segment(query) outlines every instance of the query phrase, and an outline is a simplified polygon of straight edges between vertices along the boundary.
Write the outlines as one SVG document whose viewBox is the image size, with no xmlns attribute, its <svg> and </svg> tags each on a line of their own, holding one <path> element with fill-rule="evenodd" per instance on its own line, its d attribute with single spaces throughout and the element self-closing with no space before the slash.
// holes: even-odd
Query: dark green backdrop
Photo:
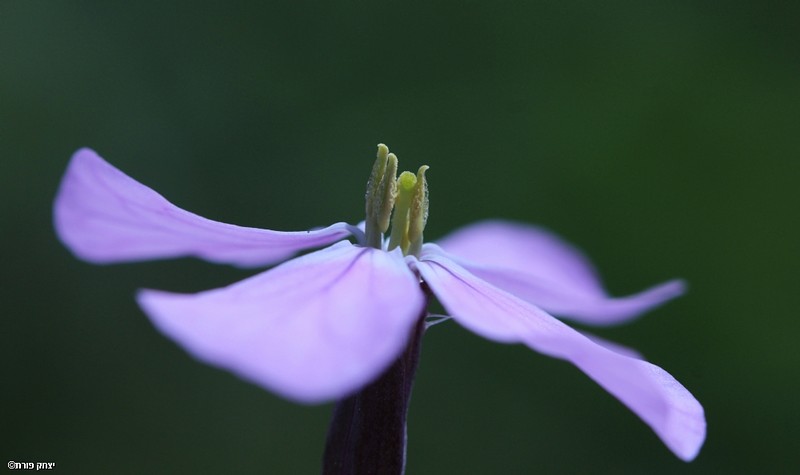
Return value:
<svg viewBox="0 0 800 475">
<path fill-rule="evenodd" d="M 363 220 L 363 191 L 377 142 L 385 142 L 398 154 L 403 170 L 429 164 L 431 211 L 427 236 L 433 239 L 475 219 L 502 217 L 547 225 L 581 247 L 595 260 L 611 292 L 625 294 L 673 277 L 686 278 L 691 292 L 632 325 L 604 330 L 599 334 L 637 348 L 684 383 L 706 407 L 709 439 L 697 460 L 688 465 L 675 458 L 643 423 L 576 369 L 518 346 L 493 345 L 448 322 L 427 335 L 410 413 L 408 474 L 587 473 L 790 473 L 798 469 L 800 334 L 798 187 L 800 175 L 800 2 L 771 1 L 481 2 L 353 2 L 325 3 L 0 0 L 0 228 L 2 232 L 1 402 L 0 453 L 4 461 L 53 461 L 62 473 L 317 473 L 330 406 L 301 407 L 195 361 L 153 329 L 131 298 L 138 287 L 194 291 L 225 285 L 249 273 L 190 260 L 97 267 L 77 261 L 57 241 L 51 227 L 51 202 L 72 151 L 86 145 L 182 207 L 216 220 L 280 230 L 297 230 L 339 221 Z"/>
</svg>

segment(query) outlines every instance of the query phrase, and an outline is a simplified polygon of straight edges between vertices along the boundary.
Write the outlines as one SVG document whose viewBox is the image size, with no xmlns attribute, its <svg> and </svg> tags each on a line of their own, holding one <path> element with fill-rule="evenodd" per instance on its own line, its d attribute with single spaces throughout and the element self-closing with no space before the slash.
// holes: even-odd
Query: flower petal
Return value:
<svg viewBox="0 0 800 475">
<path fill-rule="evenodd" d="M 398 252 L 388 253 L 343 242 L 287 262 L 275 268 L 227 287 L 194 294 L 177 294 L 151 290 L 140 290 L 138 302 L 156 326 L 198 359 L 229 370 L 286 397 L 300 402 L 315 403 L 342 397 L 370 382 L 392 363 L 403 350 L 414 325 L 423 310 L 424 298 L 417 278 L 409 269 Z"/>
<path fill-rule="evenodd" d="M 594 268 L 587 258 L 577 249 L 546 230 L 532 226 L 500 221 L 484 221 L 463 228 L 439 241 L 441 248 L 472 273 L 489 282 L 556 315 L 567 317 L 585 324 L 604 325 L 621 323 L 684 293 L 686 285 L 680 280 L 670 281 L 631 296 L 616 298 L 607 295 Z"/>
<path fill-rule="evenodd" d="M 303 249 L 323 246 L 341 239 L 350 234 L 347 223 L 338 223 L 323 229 L 299 232 L 282 232 L 243 227 L 212 221 L 176 207 L 159 194 L 129 177 L 108 163 L 91 150 L 84 148 L 74 153 L 63 179 L 54 204 L 54 220 L 57 233 L 66 246 L 80 258 L 95 263 L 107 263 L 188 256 L 194 256 L 210 261 L 245 266 L 266 265 L 281 261 Z"/>
<path fill-rule="evenodd" d="M 595 343 L 606 348 L 607 349 L 628 357 L 642 360 L 646 359 L 639 351 L 616 342 L 611 341 L 588 332 L 576 330 L 581 334 Z"/>
<path fill-rule="evenodd" d="M 463 326 L 489 339 L 507 343 L 520 342 L 541 353 L 571 362 L 627 406 L 652 428 L 665 444 L 681 459 L 688 461 L 696 456 L 705 438 L 705 418 L 702 406 L 683 386 L 661 368 L 639 359 L 629 357 L 598 344 L 536 307 L 480 279 L 443 255 L 430 254 L 416 265 L 424 280 L 453 318 Z"/>
</svg>

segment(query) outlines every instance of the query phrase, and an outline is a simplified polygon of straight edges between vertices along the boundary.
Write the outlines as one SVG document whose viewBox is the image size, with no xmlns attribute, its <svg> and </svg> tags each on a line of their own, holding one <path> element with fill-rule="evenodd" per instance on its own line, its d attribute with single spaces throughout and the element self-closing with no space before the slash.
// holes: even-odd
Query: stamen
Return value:
<svg viewBox="0 0 800 475">
<path fill-rule="evenodd" d="M 404 255 L 420 255 L 423 239 L 423 231 L 428 217 L 428 193 L 425 173 L 429 167 L 425 166 L 420 167 L 416 175 L 410 172 L 404 172 L 396 179 L 398 163 L 397 157 L 383 144 L 379 144 L 377 156 L 367 185 L 366 198 L 366 212 L 365 237 L 367 246 L 382 249 L 383 235 L 389 228 L 390 220 L 392 229 L 388 246 L 388 251 L 400 247 Z"/>
<path fill-rule="evenodd" d="M 413 198 L 409 215 L 409 225 L 408 230 L 409 248 L 405 255 L 420 255 L 423 240 L 423 232 L 426 224 L 428 213 L 428 202 L 429 204 L 427 183 L 425 177 L 425 173 L 429 167 L 424 165 L 417 171 L 416 182 Z"/>
<path fill-rule="evenodd" d="M 367 245 L 378 249 L 382 248 L 383 235 L 389 227 L 391 213 L 396 195 L 396 177 L 398 162 L 396 156 L 388 151 L 388 146 L 379 143 L 377 155 L 367 187 L 365 199 L 366 203 L 366 215 L 365 230 Z"/>
</svg>

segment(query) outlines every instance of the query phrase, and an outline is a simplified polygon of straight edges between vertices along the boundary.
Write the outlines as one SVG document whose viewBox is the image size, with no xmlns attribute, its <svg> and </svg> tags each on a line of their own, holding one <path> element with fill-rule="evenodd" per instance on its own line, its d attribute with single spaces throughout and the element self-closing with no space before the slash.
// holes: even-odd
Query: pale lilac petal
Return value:
<svg viewBox="0 0 800 475">
<path fill-rule="evenodd" d="M 611 341 L 593 334 L 585 331 L 580 331 L 578 332 L 595 343 L 624 356 L 637 359 L 645 359 L 643 355 L 637 350 L 613 341 Z"/>
<path fill-rule="evenodd" d="M 578 249 L 565 242 L 549 231 L 532 226 L 500 221 L 484 221 L 463 228 L 439 241 L 439 246 L 461 265 L 479 277 L 554 314 L 587 324 L 602 325 L 621 323 L 684 293 L 686 284 L 679 280 L 670 281 L 633 295 L 625 297 L 610 297 L 605 290 L 592 264 Z"/>
<path fill-rule="evenodd" d="M 314 403 L 341 398 L 373 380 L 401 353 L 425 303 L 418 279 L 408 268 L 399 252 L 388 253 L 343 242 L 325 249 L 294 259 L 266 272 L 227 287 L 194 294 L 177 294 L 151 290 L 139 291 L 138 302 L 156 326 L 198 359 L 223 368 L 288 398 L 301 402 Z"/>
<path fill-rule="evenodd" d="M 282 232 L 243 227 L 212 221 L 176 207 L 159 194 L 129 177 L 105 161 L 90 149 L 82 149 L 73 154 L 54 203 L 54 220 L 57 233 L 66 246 L 80 258 L 95 263 L 108 263 L 188 256 L 198 257 L 209 261 L 245 266 L 267 265 L 283 260 L 300 250 L 328 245 L 350 234 L 348 224 L 338 223 L 323 229 L 298 232 Z"/>
<path fill-rule="evenodd" d="M 626 356 L 596 343 L 538 308 L 478 278 L 443 255 L 430 254 L 416 265 L 424 280 L 454 320 L 469 329 L 487 338 L 506 343 L 520 342 L 541 353 L 571 362 L 617 398 L 647 423 L 670 449 L 683 460 L 692 460 L 697 454 L 705 438 L 705 418 L 702 406 L 683 386 L 662 369 L 642 360 Z"/>
<path fill-rule="evenodd" d="M 457 259 L 467 261 L 474 265 L 494 267 L 528 273 L 565 286 L 570 286 L 586 293 L 602 293 L 602 288 L 595 270 L 589 261 L 578 249 L 563 241 L 552 233 L 544 229 L 528 225 L 498 220 L 489 220 L 475 223 L 455 231 L 437 242 L 440 247 Z"/>
<path fill-rule="evenodd" d="M 552 313 L 581 323 L 595 325 L 611 325 L 626 322 L 659 305 L 685 293 L 685 283 L 679 279 L 666 282 L 636 294 L 624 297 L 610 297 L 605 294 L 583 293 L 579 290 L 529 273 L 492 267 L 473 265 L 467 262 L 460 262 L 464 267 L 480 278 Z"/>
</svg>

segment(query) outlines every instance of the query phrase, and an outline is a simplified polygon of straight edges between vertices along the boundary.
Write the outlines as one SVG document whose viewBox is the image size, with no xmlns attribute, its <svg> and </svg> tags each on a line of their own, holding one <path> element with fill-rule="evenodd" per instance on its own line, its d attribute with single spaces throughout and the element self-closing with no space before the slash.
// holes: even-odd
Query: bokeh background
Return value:
<svg viewBox="0 0 800 475">
<path fill-rule="evenodd" d="M 72 151 L 90 145 L 117 167 L 189 210 L 221 221 L 280 230 L 299 230 L 343 220 L 363 220 L 363 191 L 378 141 L 387 143 L 407 170 L 430 164 L 431 215 L 426 236 L 433 239 L 476 219 L 500 217 L 544 225 L 583 248 L 599 268 L 610 291 L 622 295 L 677 276 L 689 281 L 690 293 L 627 326 L 597 330 L 600 335 L 637 348 L 680 380 L 706 407 L 709 431 L 706 445 L 694 463 L 679 462 L 644 424 L 574 367 L 519 347 L 491 344 L 448 322 L 427 334 L 409 419 L 408 474 L 586 473 L 798 473 L 800 454 L 799 249 L 800 109 L 800 1 L 463 2 L 137 2 L 0 0 L 0 226 L 2 230 L 0 451 L 3 461 L 53 461 L 62 473 L 317 473 L 331 406 L 299 406 L 192 359 L 153 329 L 132 299 L 137 287 L 192 292 L 225 285 L 253 273 L 189 260 L 96 267 L 77 260 L 57 241 L 51 226 L 51 202 Z"/>
</svg>

